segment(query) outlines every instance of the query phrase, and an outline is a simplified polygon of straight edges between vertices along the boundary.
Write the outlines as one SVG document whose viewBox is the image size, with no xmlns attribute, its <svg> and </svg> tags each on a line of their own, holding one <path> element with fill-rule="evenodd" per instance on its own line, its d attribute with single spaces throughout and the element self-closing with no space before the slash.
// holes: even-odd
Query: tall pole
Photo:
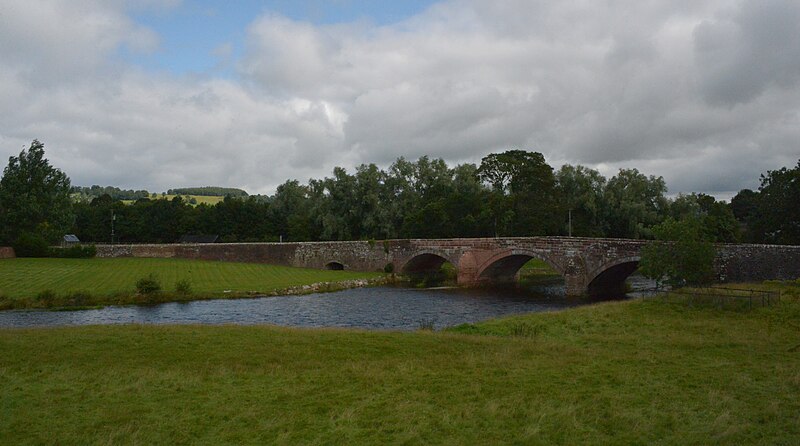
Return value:
<svg viewBox="0 0 800 446">
<path fill-rule="evenodd" d="M 569 217 L 568 222 L 568 232 L 570 238 L 572 235 L 572 231 L 571 214 L 571 210 L 573 209 L 569 209 L 568 213 Z"/>
</svg>

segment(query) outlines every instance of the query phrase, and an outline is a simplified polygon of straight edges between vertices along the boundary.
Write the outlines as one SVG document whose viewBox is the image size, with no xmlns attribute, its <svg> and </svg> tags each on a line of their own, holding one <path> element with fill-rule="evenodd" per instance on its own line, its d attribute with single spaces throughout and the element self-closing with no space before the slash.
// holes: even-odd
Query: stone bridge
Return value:
<svg viewBox="0 0 800 446">
<path fill-rule="evenodd" d="M 472 286 L 514 280 L 520 267 L 532 258 L 543 260 L 564 277 L 567 294 L 577 295 L 621 288 L 626 278 L 637 268 L 641 249 L 647 242 L 642 240 L 565 237 L 526 237 L 522 238 L 424 239 L 368 241 L 276 243 L 165 244 L 152 245 L 97 245 L 98 257 L 161 257 L 267 263 L 298 267 L 376 271 L 389 270 L 405 274 L 418 274 L 437 271 L 444 262 L 450 262 L 457 270 L 458 284 Z M 800 277 L 800 246 L 720 244 L 715 262 L 717 277 L 720 282 L 731 282 L 774 279 L 795 279 Z"/>
</svg>

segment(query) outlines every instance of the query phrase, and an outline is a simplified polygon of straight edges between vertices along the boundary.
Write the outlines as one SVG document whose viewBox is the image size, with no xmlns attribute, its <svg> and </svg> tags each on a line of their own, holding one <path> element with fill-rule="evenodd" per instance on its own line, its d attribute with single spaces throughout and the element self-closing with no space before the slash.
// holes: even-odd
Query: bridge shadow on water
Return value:
<svg viewBox="0 0 800 446">
<path fill-rule="evenodd" d="M 516 259 L 510 274 L 506 264 L 497 269 L 505 272 L 499 280 L 488 281 L 477 287 L 472 288 L 476 296 L 489 292 L 496 296 L 498 292 L 512 299 L 553 300 L 562 301 L 566 299 L 582 304 L 586 303 L 628 299 L 635 296 L 638 291 L 654 288 L 654 282 L 636 273 L 636 264 L 627 263 L 611 269 L 604 275 L 597 276 L 595 285 L 590 287 L 590 294 L 574 297 L 567 297 L 564 277 L 543 260 L 535 258 Z M 425 289 L 437 288 L 441 289 L 458 287 L 457 280 L 457 269 L 449 262 L 437 256 L 429 256 L 420 260 L 411 271 L 405 271 L 398 286 Z"/>
</svg>

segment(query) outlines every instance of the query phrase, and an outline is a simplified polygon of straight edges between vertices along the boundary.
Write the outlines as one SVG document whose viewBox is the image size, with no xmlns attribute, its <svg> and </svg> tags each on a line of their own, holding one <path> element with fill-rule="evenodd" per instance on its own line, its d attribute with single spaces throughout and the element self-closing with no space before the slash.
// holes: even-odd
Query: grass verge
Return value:
<svg viewBox="0 0 800 446">
<path fill-rule="evenodd" d="M 384 274 L 347 271 L 333 271 L 298 268 L 261 264 L 172 259 L 139 258 L 93 259 L 15 258 L 0 261 L 0 309 L 25 308 L 82 307 L 116 304 L 154 303 L 212 298 L 327 291 L 353 286 L 355 281 L 381 279 Z M 136 293 L 136 282 L 151 275 L 159 282 L 162 291 L 146 294 Z"/>
<path fill-rule="evenodd" d="M 787 290 L 779 306 L 745 312 L 698 308 L 653 299 L 600 304 L 556 313 L 539 313 L 456 327 L 447 332 L 398 333 L 226 326 L 112 326 L 0 331 L 0 442 L 6 444 L 46 443 L 73 444 L 387 444 L 797 444 L 800 440 L 800 313 L 797 285 L 781 284 Z"/>
</svg>

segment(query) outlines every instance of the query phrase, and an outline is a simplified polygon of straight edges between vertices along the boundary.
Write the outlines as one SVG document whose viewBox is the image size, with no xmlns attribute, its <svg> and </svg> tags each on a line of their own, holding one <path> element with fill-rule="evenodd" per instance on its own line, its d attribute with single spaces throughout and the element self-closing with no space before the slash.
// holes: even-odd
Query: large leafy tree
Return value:
<svg viewBox="0 0 800 446">
<path fill-rule="evenodd" d="M 28 149 L 22 151 L 17 157 L 12 156 L 3 172 L 3 176 L 0 180 L 0 238 L 7 243 L 14 243 L 22 234 L 35 234 L 42 237 L 48 242 L 55 242 L 70 228 L 73 218 L 70 196 L 70 181 L 66 174 L 51 165 L 44 155 L 44 145 L 35 139 Z"/>
<path fill-rule="evenodd" d="M 679 194 L 670 205 L 670 215 L 675 219 L 679 220 L 690 217 L 699 219 L 702 230 L 710 241 L 731 243 L 740 241 L 740 231 L 738 223 L 730 206 L 723 201 L 717 201 L 714 197 L 700 193 Z"/>
<path fill-rule="evenodd" d="M 557 187 L 561 200 L 562 210 L 561 215 L 571 215 L 571 231 L 573 235 L 595 237 L 604 236 L 605 224 L 603 212 L 605 205 L 604 191 L 607 179 L 597 171 L 580 165 L 576 166 L 564 164 L 556 174 Z"/>
<path fill-rule="evenodd" d="M 800 244 L 800 159 L 794 169 L 785 168 L 769 172 L 761 177 L 761 185 L 759 189 L 758 211 L 751 219 L 752 229 L 757 235 L 758 241 L 782 244 Z"/>
<path fill-rule="evenodd" d="M 493 188 L 489 204 L 495 219 L 496 235 L 543 235 L 557 232 L 561 222 L 557 215 L 555 179 L 552 167 L 547 164 L 542 153 L 519 150 L 512 150 L 501 153 L 491 154 L 483 158 L 478 171 L 479 177 Z"/>
<path fill-rule="evenodd" d="M 661 222 L 667 212 L 668 202 L 665 196 L 667 189 L 663 177 L 647 176 L 641 173 L 636 169 L 620 169 L 619 173 L 608 181 L 605 191 L 607 221 L 609 226 L 608 235 L 612 237 L 641 238 L 653 238 L 651 227 Z"/>
<path fill-rule="evenodd" d="M 677 220 L 670 218 L 652 228 L 656 240 L 649 243 L 643 248 L 639 267 L 639 271 L 645 276 L 655 280 L 658 285 L 666 283 L 674 286 L 695 285 L 703 285 L 711 282 L 714 276 L 713 263 L 716 253 L 716 249 L 704 230 L 700 219 L 691 216 L 681 220 Z"/>
</svg>

